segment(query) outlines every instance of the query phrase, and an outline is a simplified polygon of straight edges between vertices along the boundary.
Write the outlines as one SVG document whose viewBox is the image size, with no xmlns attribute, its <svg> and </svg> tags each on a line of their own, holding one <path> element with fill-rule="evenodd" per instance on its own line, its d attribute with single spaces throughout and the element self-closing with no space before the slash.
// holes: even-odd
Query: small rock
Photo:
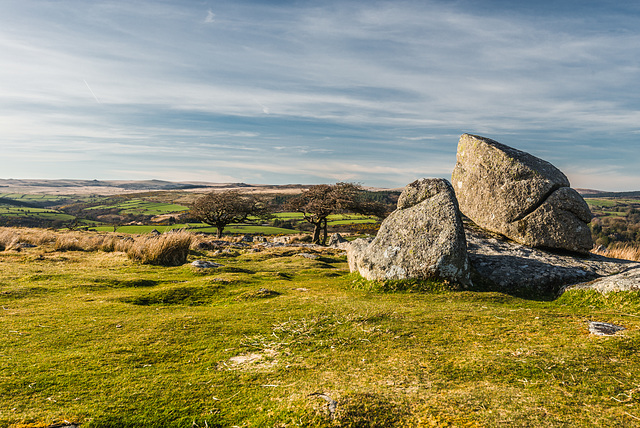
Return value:
<svg viewBox="0 0 640 428">
<path fill-rule="evenodd" d="M 296 255 L 313 260 L 317 259 L 319 256 L 315 254 L 305 253 L 300 253 Z"/>
<path fill-rule="evenodd" d="M 339 244 L 348 242 L 347 240 L 342 237 L 339 233 L 334 233 L 331 237 L 329 241 L 328 246 L 333 247 L 337 247 L 340 245 Z"/>
<path fill-rule="evenodd" d="M 204 260 L 197 260 L 193 262 L 192 261 L 191 266 L 198 268 L 204 269 L 215 268 L 224 267 L 222 266 L 224 265 L 213 262 Z"/>
<path fill-rule="evenodd" d="M 588 327 L 590 332 L 595 335 L 604 336 L 610 336 L 615 335 L 619 331 L 625 330 L 625 327 L 603 322 L 599 322 L 591 321 Z"/>
</svg>

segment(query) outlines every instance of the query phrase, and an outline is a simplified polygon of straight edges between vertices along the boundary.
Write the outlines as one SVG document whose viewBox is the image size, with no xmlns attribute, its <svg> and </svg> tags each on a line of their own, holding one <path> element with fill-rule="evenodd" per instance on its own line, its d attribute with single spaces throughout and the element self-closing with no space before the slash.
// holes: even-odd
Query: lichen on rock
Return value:
<svg viewBox="0 0 640 428">
<path fill-rule="evenodd" d="M 480 227 L 505 236 L 519 243 L 533 247 L 565 250 L 586 254 L 591 250 L 593 244 L 588 224 L 591 219 L 591 213 L 585 201 L 571 186 L 566 176 L 550 163 L 530 154 L 480 136 L 465 134 L 460 137 L 457 154 L 457 162 L 452 174 L 452 182 L 456 183 L 455 190 L 461 211 Z"/>
<path fill-rule="evenodd" d="M 463 225 L 454 192 L 450 183 L 443 179 L 420 179 L 406 186 L 398 201 L 398 208 L 384 220 L 374 241 L 360 240 L 353 241 L 347 250 L 349 265 L 352 272 L 357 271 L 367 280 L 429 279 L 438 278 L 449 280 L 466 286 L 470 285 L 469 269 Z"/>
</svg>

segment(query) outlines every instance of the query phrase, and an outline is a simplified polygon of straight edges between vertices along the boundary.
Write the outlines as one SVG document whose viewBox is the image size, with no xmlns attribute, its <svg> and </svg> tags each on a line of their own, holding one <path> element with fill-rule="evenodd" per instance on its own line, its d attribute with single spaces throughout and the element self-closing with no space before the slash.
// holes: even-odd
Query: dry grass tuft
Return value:
<svg viewBox="0 0 640 428">
<path fill-rule="evenodd" d="M 3 228 L 0 232 L 0 251 L 4 251 L 4 250 L 12 247 L 16 241 L 19 235 L 12 229 Z"/>
<path fill-rule="evenodd" d="M 99 250 L 107 252 L 119 251 L 126 252 L 134 239 L 127 237 L 122 237 L 117 235 L 103 234 L 91 234 L 76 232 L 67 232 L 57 235 L 55 240 L 54 247 L 56 251 L 97 251 Z"/>
<path fill-rule="evenodd" d="M 0 251 L 5 250 L 19 250 L 22 244 L 41 245 L 54 242 L 56 238 L 56 234 L 53 232 L 48 230 L 33 228 L 0 228 Z"/>
<path fill-rule="evenodd" d="M 603 251 L 593 250 L 593 253 L 613 258 L 629 260 L 634 261 L 640 261 L 640 247 L 634 244 L 623 243 L 618 243 L 607 249 Z"/>
<path fill-rule="evenodd" d="M 139 261 L 145 264 L 149 264 L 167 266 L 177 266 L 185 264 L 193 238 L 192 234 L 183 230 L 170 232 L 157 236 L 146 236 L 137 238 L 129 247 L 127 251 L 128 257 L 133 260 Z"/>
</svg>

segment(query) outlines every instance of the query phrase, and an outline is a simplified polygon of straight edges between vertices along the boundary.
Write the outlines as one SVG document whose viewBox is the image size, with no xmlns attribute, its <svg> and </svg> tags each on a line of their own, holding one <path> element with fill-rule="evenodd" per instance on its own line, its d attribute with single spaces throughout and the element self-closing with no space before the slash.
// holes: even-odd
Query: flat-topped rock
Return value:
<svg viewBox="0 0 640 428">
<path fill-rule="evenodd" d="M 452 174 L 452 180 L 461 211 L 480 227 L 505 236 L 524 245 L 540 248 L 559 249 L 586 254 L 592 249 L 593 244 L 588 224 L 591 219 L 591 213 L 585 201 L 570 185 L 566 176 L 550 163 L 527 153 L 483 137 L 465 134 L 460 137 L 457 154 L 457 162 Z"/>
<path fill-rule="evenodd" d="M 483 280 L 491 283 L 503 290 L 533 291 L 546 294 L 555 293 L 570 285 L 596 280 L 594 284 L 604 280 L 603 287 L 609 283 L 610 276 L 624 272 L 637 272 L 638 277 L 630 276 L 629 281 L 640 280 L 640 263 L 625 260 L 609 258 L 593 254 L 579 256 L 567 253 L 557 253 L 533 248 L 501 238 L 477 229 L 466 228 L 469 260 L 476 274 Z"/>
<path fill-rule="evenodd" d="M 635 265 L 630 265 L 627 270 L 617 274 L 599 278 L 589 282 L 577 284 L 567 287 L 562 291 L 581 290 L 593 290 L 605 294 L 612 292 L 629 291 L 640 291 L 640 263 L 636 263 Z"/>
<path fill-rule="evenodd" d="M 397 209 L 383 221 L 376 237 L 371 241 L 360 239 L 352 242 L 346 250 L 351 271 L 358 271 L 365 279 L 372 280 L 425 279 L 437 278 L 449 280 L 466 286 L 470 285 L 468 260 L 463 225 L 454 192 L 450 184 L 444 179 L 422 179 L 409 184 L 400 196 Z"/>
</svg>

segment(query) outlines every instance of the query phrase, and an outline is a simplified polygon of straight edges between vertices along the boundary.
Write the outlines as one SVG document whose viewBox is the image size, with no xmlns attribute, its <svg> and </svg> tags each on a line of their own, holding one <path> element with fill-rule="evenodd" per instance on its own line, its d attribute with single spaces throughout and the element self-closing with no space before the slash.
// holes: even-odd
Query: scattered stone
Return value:
<svg viewBox="0 0 640 428">
<path fill-rule="evenodd" d="M 241 237 L 240 242 L 254 242 L 254 237 L 252 235 L 248 235 L 246 234 Z"/>
<path fill-rule="evenodd" d="M 593 244 L 589 227 L 592 215 L 584 199 L 572 188 L 566 176 L 550 163 L 527 153 L 479 136 L 464 134 L 459 140 L 456 165 L 452 174 L 452 180 L 462 213 L 480 227 L 503 235 L 521 244 L 540 248 L 561 249 L 586 254 L 592 249 Z"/>
<path fill-rule="evenodd" d="M 192 266 L 196 268 L 206 269 L 223 267 L 223 265 L 221 264 L 210 261 L 204 260 L 196 260 L 191 263 L 191 267 Z"/>
<path fill-rule="evenodd" d="M 161 234 L 158 230 L 154 228 L 155 229 L 152 229 L 149 233 L 149 235 L 154 236 L 159 236 Z"/>
<path fill-rule="evenodd" d="M 309 259 L 314 260 L 318 258 L 319 257 L 317 254 L 305 253 L 298 253 L 297 256 L 300 256 Z"/>
<path fill-rule="evenodd" d="M 295 288 L 292 290 L 296 291 L 305 292 L 309 291 L 309 289 L 301 287 L 299 288 Z"/>
<path fill-rule="evenodd" d="M 347 243 L 348 241 L 342 237 L 339 233 L 334 233 L 331 237 L 328 243 L 328 246 L 333 247 L 339 247 L 340 244 Z"/>
<path fill-rule="evenodd" d="M 568 285 L 586 282 L 601 277 L 615 274 L 635 268 L 640 268 L 640 263 L 591 254 L 585 256 L 565 253 L 556 253 L 530 247 L 507 240 L 500 236 L 491 234 L 476 228 L 466 227 L 466 236 L 469 260 L 476 274 L 483 281 L 487 281 L 506 291 L 515 290 L 527 290 L 545 294 L 556 294 Z"/>
<path fill-rule="evenodd" d="M 234 299 L 239 301 L 244 300 L 259 299 L 275 297 L 280 295 L 282 293 L 276 292 L 278 291 L 270 290 L 265 288 L 261 288 L 255 291 L 249 291 L 241 294 Z"/>
<path fill-rule="evenodd" d="M 272 242 L 278 244 L 288 244 L 291 240 L 291 238 L 292 237 L 284 235 L 286 236 L 277 236 L 272 239 Z"/>
<path fill-rule="evenodd" d="M 589 330 L 592 334 L 602 336 L 610 336 L 615 335 L 619 331 L 625 330 L 625 327 L 603 322 L 599 322 L 591 321 L 588 325 Z"/>
<path fill-rule="evenodd" d="M 16 248 L 23 248 L 21 249 L 28 248 L 36 248 L 37 246 L 37 245 L 29 243 L 23 242 L 19 242 L 13 247 Z"/>
<path fill-rule="evenodd" d="M 441 278 L 465 285 L 470 286 L 469 269 L 463 225 L 454 191 L 449 183 L 442 179 L 422 179 L 409 184 L 404 190 L 398 202 L 398 209 L 384 220 L 376 237 L 372 242 L 361 239 L 352 242 L 347 249 L 347 255 L 351 271 L 357 271 L 367 280 L 388 280 Z"/>
</svg>

